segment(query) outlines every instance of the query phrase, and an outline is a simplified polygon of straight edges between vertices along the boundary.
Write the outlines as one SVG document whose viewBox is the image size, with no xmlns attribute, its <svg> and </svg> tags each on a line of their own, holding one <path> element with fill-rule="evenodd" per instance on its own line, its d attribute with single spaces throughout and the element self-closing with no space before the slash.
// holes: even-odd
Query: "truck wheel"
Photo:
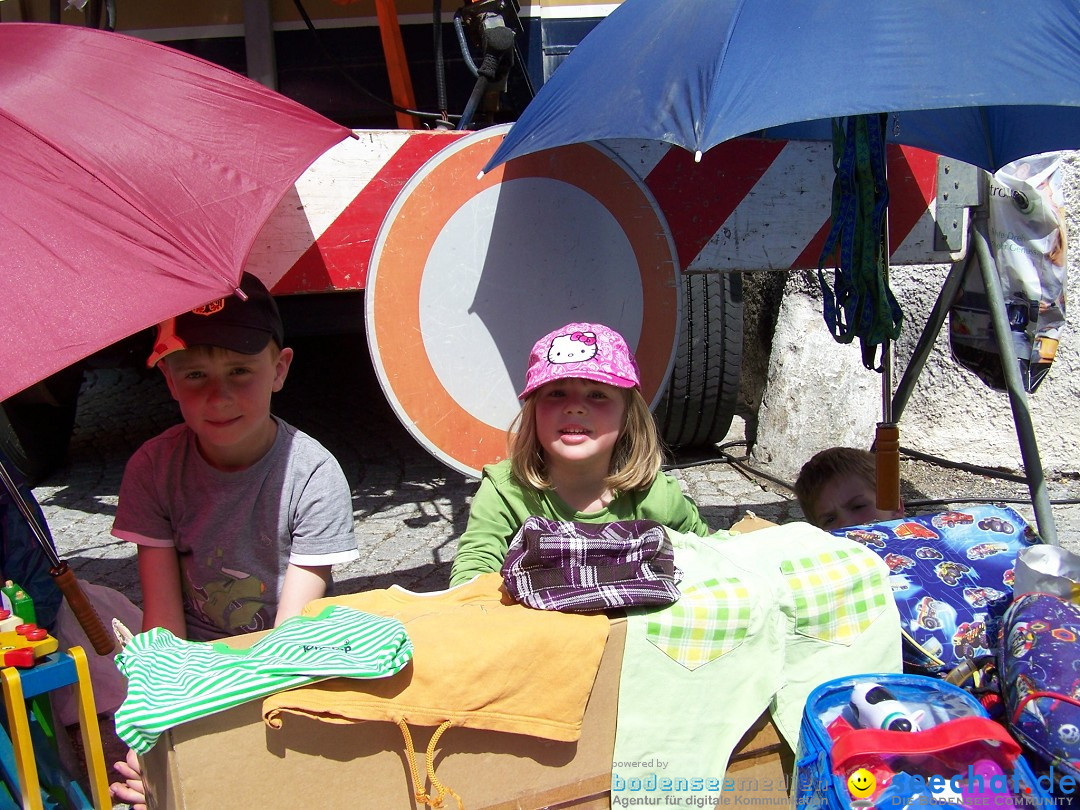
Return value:
<svg viewBox="0 0 1080 810">
<path fill-rule="evenodd" d="M 742 276 L 738 273 L 686 274 L 684 290 L 684 314 L 672 373 L 666 390 L 654 409 L 662 438 L 670 448 L 690 448 L 714 444 L 722 440 L 728 431 L 736 408 L 739 388 L 743 333 Z"/>
<path fill-rule="evenodd" d="M 79 390 L 82 378 L 81 364 L 64 370 L 0 403 L 0 452 L 18 470 L 32 487 L 50 473 L 65 457 L 74 424 Z"/>
</svg>

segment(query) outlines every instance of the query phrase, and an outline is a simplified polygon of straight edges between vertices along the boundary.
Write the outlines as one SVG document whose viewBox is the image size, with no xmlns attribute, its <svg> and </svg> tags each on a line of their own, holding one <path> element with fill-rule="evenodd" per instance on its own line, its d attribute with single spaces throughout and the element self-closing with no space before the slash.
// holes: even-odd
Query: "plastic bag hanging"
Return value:
<svg viewBox="0 0 1080 810">
<path fill-rule="evenodd" d="M 834 338 L 840 343 L 848 343 L 857 337 L 861 344 L 863 365 L 869 369 L 880 371 L 877 347 L 899 337 L 903 314 L 886 280 L 888 259 L 883 238 L 889 197 L 887 182 L 885 142 L 882 118 L 876 114 L 833 119 L 833 159 L 836 175 L 833 183 L 831 226 L 819 259 L 818 274 L 823 296 L 823 316 Z M 826 279 L 824 266 L 835 251 L 836 257 L 832 289 Z"/>
<path fill-rule="evenodd" d="M 1062 154 L 1054 152 L 1025 158 L 1003 166 L 991 179 L 989 204 L 989 239 L 1009 318 L 1012 341 L 1025 390 L 1033 394 L 1046 376 L 1055 357 L 1065 320 L 1065 291 L 1067 280 L 1067 234 L 1062 188 Z M 950 346 L 954 359 L 994 389 L 1005 390 L 1005 382 L 989 312 L 983 278 L 975 258 L 965 269 L 961 294 L 950 310 Z"/>
</svg>

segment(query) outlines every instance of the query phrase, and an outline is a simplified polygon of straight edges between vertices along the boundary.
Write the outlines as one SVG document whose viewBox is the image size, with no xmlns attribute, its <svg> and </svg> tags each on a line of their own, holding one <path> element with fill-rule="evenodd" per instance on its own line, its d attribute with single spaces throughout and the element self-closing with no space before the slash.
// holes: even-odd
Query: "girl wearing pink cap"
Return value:
<svg viewBox="0 0 1080 810">
<path fill-rule="evenodd" d="M 523 406 L 510 429 L 509 458 L 484 468 L 480 486 L 472 502 L 467 529 L 460 539 L 451 574 L 451 586 L 467 582 L 477 574 L 500 571 L 510 540 L 529 516 L 540 516 L 555 520 L 601 523 L 648 518 L 683 533 L 710 534 L 694 503 L 683 494 L 676 479 L 660 471 L 663 448 L 651 413 L 641 393 L 638 366 L 621 334 L 601 324 L 571 323 L 541 338 L 532 348 L 525 387 L 519 395 Z"/>
</svg>

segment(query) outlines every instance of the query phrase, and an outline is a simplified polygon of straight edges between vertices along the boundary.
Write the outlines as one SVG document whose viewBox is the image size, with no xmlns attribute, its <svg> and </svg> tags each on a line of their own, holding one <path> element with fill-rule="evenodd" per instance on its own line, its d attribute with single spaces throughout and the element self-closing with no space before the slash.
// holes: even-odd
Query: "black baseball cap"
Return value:
<svg viewBox="0 0 1080 810">
<path fill-rule="evenodd" d="M 146 365 L 152 367 L 169 354 L 198 345 L 216 346 L 245 354 L 256 354 L 265 349 L 272 337 L 280 348 L 284 342 L 283 326 L 277 305 L 267 288 L 257 277 L 249 273 L 243 273 L 239 290 L 246 296 L 246 300 L 235 294 L 206 304 L 159 324 L 154 347 Z"/>
</svg>

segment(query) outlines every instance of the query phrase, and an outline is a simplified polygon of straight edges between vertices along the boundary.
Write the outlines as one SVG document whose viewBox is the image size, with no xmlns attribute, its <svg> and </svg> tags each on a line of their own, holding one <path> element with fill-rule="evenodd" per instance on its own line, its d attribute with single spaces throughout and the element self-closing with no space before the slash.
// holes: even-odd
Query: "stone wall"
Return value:
<svg viewBox="0 0 1080 810">
<path fill-rule="evenodd" d="M 746 274 L 748 318 L 759 334 L 747 333 L 746 341 L 757 345 L 747 350 L 742 393 L 745 408 L 757 418 L 749 425 L 754 457 L 782 476 L 794 478 L 803 462 L 818 450 L 834 445 L 869 447 L 881 414 L 881 375 L 863 369 L 858 344 L 842 345 L 833 341 L 821 316 L 822 303 L 815 273 L 790 273 L 780 279 L 774 273 Z M 1022 464 L 1007 393 L 992 390 L 951 358 L 946 321 L 900 421 L 901 445 L 956 461 L 1020 471 Z M 1080 308 L 1067 309 L 1067 326 L 1048 377 L 1030 398 L 1036 437 L 1047 477 L 1080 475 Z M 891 267 L 891 284 L 905 314 L 904 329 L 894 349 L 894 385 L 902 377 L 949 268 L 945 265 Z M 1067 300 L 1080 302 L 1080 151 L 1067 156 L 1064 181 L 1069 237 Z M 774 311 L 769 308 L 779 282 L 784 285 L 768 352 L 761 345 Z"/>
</svg>

